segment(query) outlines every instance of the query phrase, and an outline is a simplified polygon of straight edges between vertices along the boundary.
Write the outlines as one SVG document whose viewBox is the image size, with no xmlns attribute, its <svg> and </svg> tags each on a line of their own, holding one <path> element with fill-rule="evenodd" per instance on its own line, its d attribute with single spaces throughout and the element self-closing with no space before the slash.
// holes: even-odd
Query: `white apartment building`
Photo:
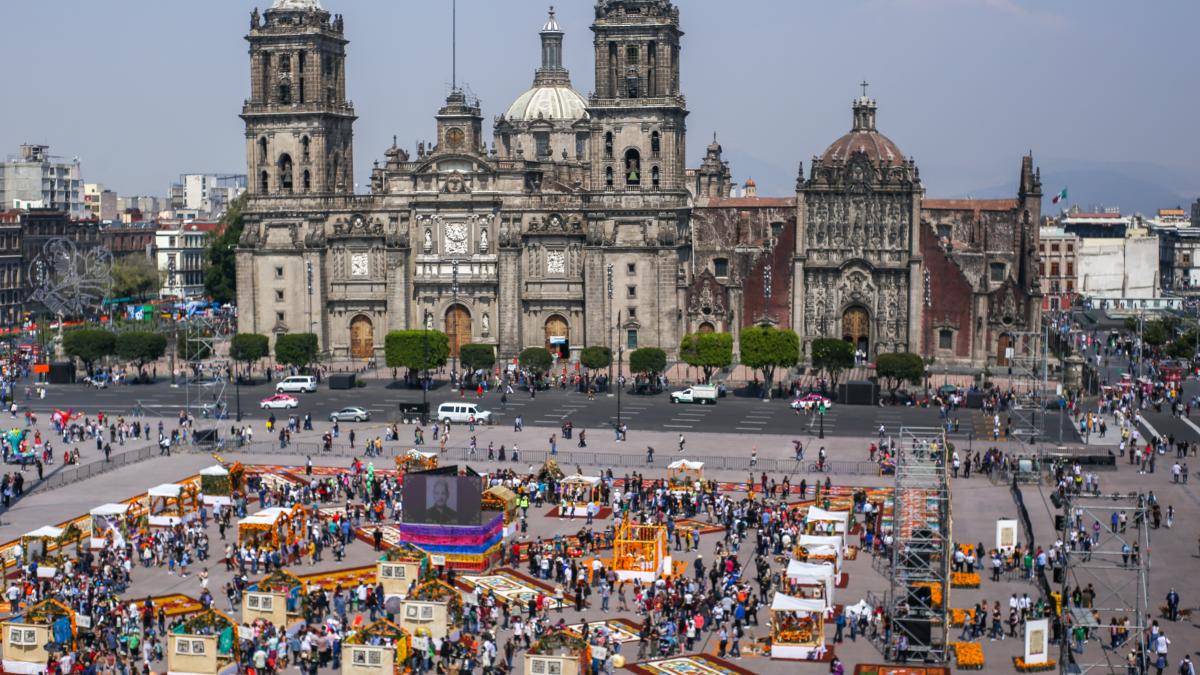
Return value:
<svg viewBox="0 0 1200 675">
<path fill-rule="evenodd" d="M 157 266 L 162 276 L 161 297 L 185 300 L 197 298 L 205 295 L 204 285 L 205 271 L 207 267 L 206 250 L 210 235 L 215 235 L 220 226 L 216 223 L 189 222 L 161 223 L 155 234 L 157 254 Z"/>
<path fill-rule="evenodd" d="M 19 155 L 10 155 L 0 166 L 0 209 L 39 208 L 50 208 L 69 212 L 72 217 L 86 217 L 91 213 L 84 205 L 83 197 L 84 193 L 79 158 L 67 162 L 49 154 L 49 145 L 22 144 Z"/>
</svg>

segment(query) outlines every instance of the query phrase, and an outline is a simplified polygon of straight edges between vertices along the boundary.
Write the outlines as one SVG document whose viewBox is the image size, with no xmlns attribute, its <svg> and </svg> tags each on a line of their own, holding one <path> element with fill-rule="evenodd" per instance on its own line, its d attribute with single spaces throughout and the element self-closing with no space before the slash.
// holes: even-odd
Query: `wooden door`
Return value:
<svg viewBox="0 0 1200 675">
<path fill-rule="evenodd" d="M 463 305 L 455 305 L 447 310 L 445 321 L 445 331 L 448 337 L 450 355 L 457 358 L 461 346 L 470 343 L 472 338 L 472 320 L 469 312 Z"/>
<path fill-rule="evenodd" d="M 350 326 L 351 348 L 351 357 L 362 359 L 371 358 L 374 354 L 374 343 L 373 324 L 368 317 L 359 315 L 353 319 Z"/>
</svg>

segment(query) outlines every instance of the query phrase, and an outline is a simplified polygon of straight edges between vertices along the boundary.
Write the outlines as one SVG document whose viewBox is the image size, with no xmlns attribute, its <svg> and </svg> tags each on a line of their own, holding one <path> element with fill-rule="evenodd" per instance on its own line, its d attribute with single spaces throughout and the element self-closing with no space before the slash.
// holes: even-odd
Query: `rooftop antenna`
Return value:
<svg viewBox="0 0 1200 675">
<path fill-rule="evenodd" d="M 457 91 L 456 70 L 456 59 L 457 55 L 456 48 L 456 0 L 452 0 L 452 91 Z"/>
</svg>

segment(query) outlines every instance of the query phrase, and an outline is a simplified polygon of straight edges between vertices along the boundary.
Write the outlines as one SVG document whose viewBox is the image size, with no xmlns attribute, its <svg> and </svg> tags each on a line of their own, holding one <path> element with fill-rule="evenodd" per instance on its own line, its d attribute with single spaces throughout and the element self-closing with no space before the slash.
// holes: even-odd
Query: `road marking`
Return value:
<svg viewBox="0 0 1200 675">
<path fill-rule="evenodd" d="M 662 424 L 661 426 L 664 428 L 687 429 L 691 429 L 695 427 L 692 425 L 682 425 Z"/>
<path fill-rule="evenodd" d="M 734 428 L 736 430 L 755 431 L 760 431 L 763 429 L 760 427 L 743 427 L 739 426 Z"/>
</svg>

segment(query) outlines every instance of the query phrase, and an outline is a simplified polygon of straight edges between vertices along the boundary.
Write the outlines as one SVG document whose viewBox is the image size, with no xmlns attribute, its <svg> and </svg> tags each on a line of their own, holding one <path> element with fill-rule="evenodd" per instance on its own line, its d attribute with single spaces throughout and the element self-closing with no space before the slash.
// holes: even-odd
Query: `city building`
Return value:
<svg viewBox="0 0 1200 675">
<path fill-rule="evenodd" d="M 176 217 L 181 217 L 178 212 L 190 212 L 192 219 L 199 218 L 217 220 L 223 215 L 229 203 L 233 201 L 246 190 L 247 178 L 245 174 L 203 174 L 194 173 L 180 175 L 178 182 L 171 184 L 169 190 L 170 209 L 176 212 Z"/>
<path fill-rule="evenodd" d="M 1192 205 L 1190 222 L 1192 227 L 1200 228 L 1200 198 L 1198 198 Z"/>
<path fill-rule="evenodd" d="M 323 350 L 336 357 L 380 356 L 387 331 L 425 326 L 443 329 L 450 337 L 452 357 L 467 342 L 493 345 L 505 359 L 530 346 L 545 346 L 562 359 L 574 359 L 586 345 L 662 348 L 674 358 L 681 336 L 692 331 L 723 330 L 738 336 L 743 326 L 766 324 L 796 329 L 806 354 L 817 337 L 847 339 L 867 355 L 900 349 L 939 355 L 947 361 L 982 365 L 1002 360 L 1013 334 L 1040 330 L 1042 299 L 1036 264 L 1042 187 L 1031 157 L 1023 157 L 1018 195 L 1010 200 L 926 200 L 916 164 L 876 128 L 876 102 L 865 95 L 852 102 L 851 128 L 800 173 L 794 196 L 760 196 L 752 179 L 739 188 L 715 138 L 698 169 L 686 163 L 686 103 L 680 86 L 681 10 L 669 0 L 598 0 L 593 24 L 594 92 L 587 98 L 574 89 L 561 57 L 565 34 L 552 11 L 539 32 L 541 60 L 531 85 L 493 121 L 489 148 L 481 103 L 455 87 L 435 115 L 436 141 L 409 149 L 393 143 L 369 175 L 369 194 L 353 193 L 353 107 L 346 95 L 344 19 L 323 9 L 317 0 L 277 0 L 263 13 L 250 14 L 250 97 L 243 103 L 249 196 L 237 259 L 239 329 L 259 333 L 314 332 Z"/>
<path fill-rule="evenodd" d="M 1079 238 L 1060 227 L 1041 227 L 1040 233 L 1039 252 L 1040 279 L 1043 298 L 1043 311 L 1051 311 L 1066 310 L 1074 306 L 1076 297 L 1076 249 L 1079 244 Z"/>
<path fill-rule="evenodd" d="M 117 207 L 120 219 L 127 224 L 144 220 L 153 220 L 158 218 L 162 212 L 169 209 L 169 203 L 163 198 L 151 196 L 131 196 L 129 197 L 118 197 Z"/>
<path fill-rule="evenodd" d="M 1124 237 L 1093 237 L 1081 238 L 1076 250 L 1077 292 L 1083 299 L 1147 299 L 1159 297 L 1161 289 L 1159 273 L 1160 251 L 1159 237 L 1140 230 Z"/>
<path fill-rule="evenodd" d="M 63 161 L 58 157 L 49 154 L 49 145 L 22 144 L 19 155 L 10 155 L 0 166 L 0 209 L 23 209 L 44 208 L 64 211 L 76 218 L 91 214 L 83 203 L 83 187 L 79 160 Z"/>
<path fill-rule="evenodd" d="M 154 234 L 154 244 L 157 266 L 162 276 L 160 295 L 165 298 L 174 298 L 183 300 L 198 298 L 205 295 L 204 282 L 207 265 L 206 251 L 210 236 L 219 236 L 221 223 L 182 222 L 162 222 Z"/>
<path fill-rule="evenodd" d="M 143 222 L 139 224 L 113 224 L 102 226 L 100 232 L 102 244 L 113 254 L 114 259 L 119 259 L 127 256 L 138 255 L 156 260 L 155 247 L 157 230 L 153 223 Z"/>
<path fill-rule="evenodd" d="M 17 211 L 0 212 L 0 327 L 8 328 L 20 325 L 23 320 L 24 307 L 28 294 L 24 279 L 25 262 L 21 247 L 22 212 Z"/>
<path fill-rule="evenodd" d="M 84 183 L 84 205 L 93 219 L 97 219 L 102 223 L 109 223 L 118 219 L 117 194 L 113 191 L 105 189 L 103 185 L 95 183 Z"/>
</svg>

